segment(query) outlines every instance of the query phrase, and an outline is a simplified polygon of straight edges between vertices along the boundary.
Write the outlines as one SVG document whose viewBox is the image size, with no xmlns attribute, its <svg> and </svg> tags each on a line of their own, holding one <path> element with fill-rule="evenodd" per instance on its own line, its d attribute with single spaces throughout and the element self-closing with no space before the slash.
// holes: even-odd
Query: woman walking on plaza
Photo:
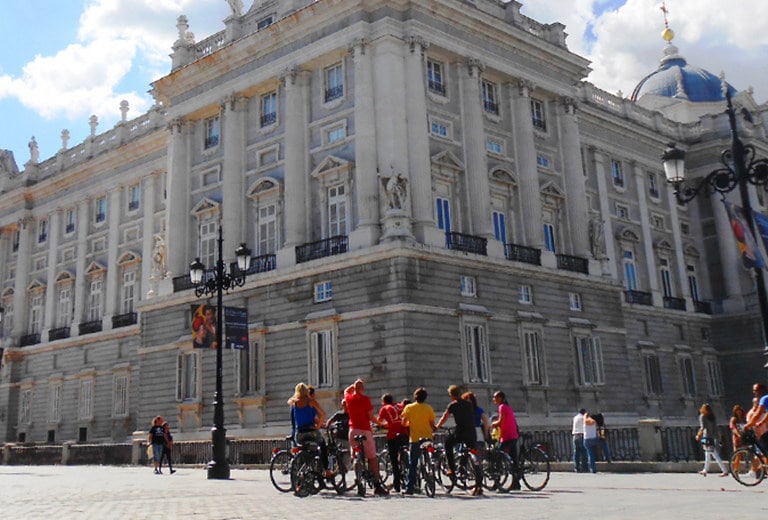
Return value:
<svg viewBox="0 0 768 520">
<path fill-rule="evenodd" d="M 171 432 L 169 423 L 164 421 L 162 425 L 165 433 L 165 443 L 163 447 L 160 463 L 160 470 L 162 470 L 163 460 L 167 460 L 170 473 L 173 474 L 176 472 L 172 467 L 172 457 L 173 437 Z"/>
<path fill-rule="evenodd" d="M 150 444 L 152 448 L 152 455 L 154 471 L 155 474 L 162 474 L 160 463 L 165 445 L 165 431 L 163 427 L 163 418 L 160 416 L 156 416 L 152 422 L 148 437 L 148 444 Z"/>
<path fill-rule="evenodd" d="M 700 425 L 700 429 L 695 438 L 702 443 L 705 453 L 704 467 L 699 473 L 704 476 L 707 476 L 707 471 L 712 457 L 717 462 L 721 470 L 720 476 L 724 477 L 728 476 L 727 469 L 724 464 L 717 449 L 716 428 L 716 419 L 711 407 L 708 403 L 704 403 L 700 409 L 700 414 L 699 419 Z"/>
</svg>

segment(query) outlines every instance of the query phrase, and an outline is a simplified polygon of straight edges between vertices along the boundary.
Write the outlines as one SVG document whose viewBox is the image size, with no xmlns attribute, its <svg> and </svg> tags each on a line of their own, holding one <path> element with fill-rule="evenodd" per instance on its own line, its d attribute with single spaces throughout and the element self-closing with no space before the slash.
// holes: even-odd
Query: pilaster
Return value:
<svg viewBox="0 0 768 520">
<path fill-rule="evenodd" d="M 88 253 L 87 244 L 88 244 L 89 218 L 89 207 L 92 202 L 89 198 L 79 202 L 77 216 L 77 245 L 75 285 L 75 300 L 71 332 L 72 337 L 78 335 L 79 329 L 79 325 L 83 320 L 86 307 L 86 285 L 88 282 L 85 272 Z"/>
<path fill-rule="evenodd" d="M 308 220 L 307 180 L 309 159 L 308 154 L 309 99 L 310 72 L 293 69 L 286 72 L 282 78 L 285 86 L 285 112 L 286 116 L 285 127 L 285 195 L 286 209 L 284 213 L 285 227 L 285 238 L 284 247 L 294 247 L 307 242 L 309 225 Z"/>
<path fill-rule="evenodd" d="M 41 336 L 43 342 L 48 341 L 48 333 L 53 326 L 55 315 L 55 306 L 57 290 L 56 278 L 57 262 L 57 253 L 59 238 L 61 231 L 60 225 L 61 215 L 61 210 L 57 209 L 49 217 L 48 253 L 47 272 L 46 276 L 47 280 L 46 296 L 43 329 Z"/>
<path fill-rule="evenodd" d="M 663 295 L 659 287 L 659 278 L 656 265 L 655 258 L 656 257 L 651 229 L 644 170 L 637 164 L 633 164 L 634 175 L 638 197 L 642 238 L 646 267 L 646 273 L 651 294 L 654 306 L 663 307 Z"/>
<path fill-rule="evenodd" d="M 223 181 L 222 185 L 223 195 L 222 213 L 223 229 L 223 249 L 224 259 L 226 263 L 234 260 L 234 252 L 240 243 L 246 241 L 247 227 L 243 218 L 245 201 L 244 171 L 245 167 L 245 115 L 246 99 L 232 94 L 224 100 L 223 107 L 223 164 L 222 173 Z"/>
<path fill-rule="evenodd" d="M 189 138 L 187 130 L 187 123 L 180 118 L 171 122 L 169 126 L 170 131 L 168 157 L 166 229 L 174 231 L 166 236 L 167 248 L 167 263 L 169 274 L 173 276 L 181 276 L 188 271 L 190 249 L 189 245 L 190 237 L 190 185 L 189 174 L 190 168 L 189 149 Z"/>
<path fill-rule="evenodd" d="M 616 241 L 611 216 L 610 201 L 608 193 L 606 163 L 606 158 L 603 153 L 594 149 L 590 149 L 594 163 L 598 190 L 599 209 L 600 213 L 598 217 L 602 222 L 605 242 L 605 259 L 600 259 L 603 267 L 603 275 L 609 275 L 613 280 L 618 280 L 618 264 L 620 260 L 617 258 L 616 245 Z"/>
<path fill-rule="evenodd" d="M 576 111 L 577 107 L 576 100 L 569 98 L 564 98 L 560 104 L 558 114 L 560 119 L 561 143 L 563 154 L 563 173 L 567 196 L 566 205 L 571 246 L 573 255 L 585 258 L 589 258 L 589 251 L 588 212 L 586 195 L 585 178 L 582 168 L 581 148 Z"/>
<path fill-rule="evenodd" d="M 156 191 L 156 184 L 162 176 L 155 174 L 151 174 L 143 179 L 142 184 L 142 194 L 143 198 L 142 205 L 143 212 L 142 229 L 142 255 L 141 278 L 140 284 L 141 289 L 137 291 L 137 299 L 144 299 L 145 289 L 147 298 L 154 296 L 157 292 L 153 285 L 166 274 L 164 273 L 159 273 L 158 280 L 153 279 L 153 274 L 152 270 L 153 264 L 152 259 L 154 247 L 154 236 L 155 232 L 154 223 Z M 166 240 L 167 246 L 167 237 L 163 236 L 163 240 Z"/>
<path fill-rule="evenodd" d="M 13 300 L 14 308 L 14 325 L 12 335 L 15 339 L 27 333 L 28 329 L 28 317 L 29 309 L 27 287 L 29 285 L 30 251 L 32 239 L 30 235 L 34 232 L 35 226 L 35 221 L 31 215 L 27 214 L 18 221 L 19 231 L 19 243 L 17 255 L 16 274 L 14 282 L 14 296 Z"/>
<path fill-rule="evenodd" d="M 108 212 L 109 214 L 108 231 L 107 263 L 105 305 L 105 310 L 103 318 L 103 330 L 107 330 L 111 329 L 112 323 L 112 317 L 116 314 L 117 304 L 119 297 L 119 286 L 118 282 L 119 270 L 117 263 L 118 258 L 121 206 L 121 194 L 123 187 L 119 186 L 109 191 L 109 203 Z"/>
</svg>

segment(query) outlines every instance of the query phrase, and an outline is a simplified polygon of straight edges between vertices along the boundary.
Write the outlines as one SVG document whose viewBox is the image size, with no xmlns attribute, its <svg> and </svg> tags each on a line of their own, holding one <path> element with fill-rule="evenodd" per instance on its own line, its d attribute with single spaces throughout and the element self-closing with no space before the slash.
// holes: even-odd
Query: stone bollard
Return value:
<svg viewBox="0 0 768 520">
<path fill-rule="evenodd" d="M 638 422 L 638 442 L 640 449 L 642 460 L 653 462 L 660 460 L 663 450 L 659 428 L 660 420 L 656 419 L 643 419 Z"/>
<path fill-rule="evenodd" d="M 61 461 L 61 465 L 68 465 L 70 457 L 70 449 L 74 442 L 75 441 L 67 441 L 62 444 Z"/>
</svg>

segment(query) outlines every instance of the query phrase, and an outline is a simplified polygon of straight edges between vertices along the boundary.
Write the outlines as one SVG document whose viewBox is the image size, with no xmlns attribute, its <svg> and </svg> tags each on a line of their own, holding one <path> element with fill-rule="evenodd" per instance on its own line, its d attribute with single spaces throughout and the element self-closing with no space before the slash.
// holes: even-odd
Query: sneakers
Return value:
<svg viewBox="0 0 768 520">
<path fill-rule="evenodd" d="M 171 469 L 170 472 L 172 474 L 173 474 L 177 471 L 172 469 Z"/>
<path fill-rule="evenodd" d="M 473 489 L 471 493 L 472 496 L 481 496 L 483 495 L 483 491 L 482 487 L 477 487 Z"/>
<path fill-rule="evenodd" d="M 381 484 L 377 484 L 374 489 L 374 495 L 377 496 L 387 496 L 390 494 L 389 493 Z"/>
<path fill-rule="evenodd" d="M 724 472 L 719 475 L 721 477 L 725 477 L 729 476 L 729 473 L 728 472 Z"/>
<path fill-rule="evenodd" d="M 158 474 L 160 474 L 158 469 L 156 467 L 153 472 L 153 473 L 157 475 Z"/>
<path fill-rule="evenodd" d="M 698 472 L 700 473 L 699 474 L 705 477 L 707 476 L 707 472 L 706 470 L 702 470 Z"/>
</svg>

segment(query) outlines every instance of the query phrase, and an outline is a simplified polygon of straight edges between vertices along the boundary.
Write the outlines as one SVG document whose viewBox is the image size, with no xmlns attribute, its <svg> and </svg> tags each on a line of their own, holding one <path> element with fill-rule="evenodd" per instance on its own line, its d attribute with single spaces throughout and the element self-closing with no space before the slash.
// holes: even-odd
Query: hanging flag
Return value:
<svg viewBox="0 0 768 520">
<path fill-rule="evenodd" d="M 763 244 L 765 248 L 765 251 L 768 251 L 768 216 L 759 212 L 753 211 L 753 215 L 757 230 L 762 239 Z"/>
<path fill-rule="evenodd" d="M 743 214 L 742 208 L 723 200 L 735 238 L 736 238 L 739 250 L 742 256 L 743 263 L 746 268 L 764 268 L 765 264 L 757 246 L 755 239 L 750 231 Z"/>
<path fill-rule="evenodd" d="M 226 339 L 225 344 L 226 348 L 244 349 L 248 349 L 248 318 L 247 309 L 243 308 L 228 307 L 224 307 L 225 329 L 225 335 Z"/>
</svg>

